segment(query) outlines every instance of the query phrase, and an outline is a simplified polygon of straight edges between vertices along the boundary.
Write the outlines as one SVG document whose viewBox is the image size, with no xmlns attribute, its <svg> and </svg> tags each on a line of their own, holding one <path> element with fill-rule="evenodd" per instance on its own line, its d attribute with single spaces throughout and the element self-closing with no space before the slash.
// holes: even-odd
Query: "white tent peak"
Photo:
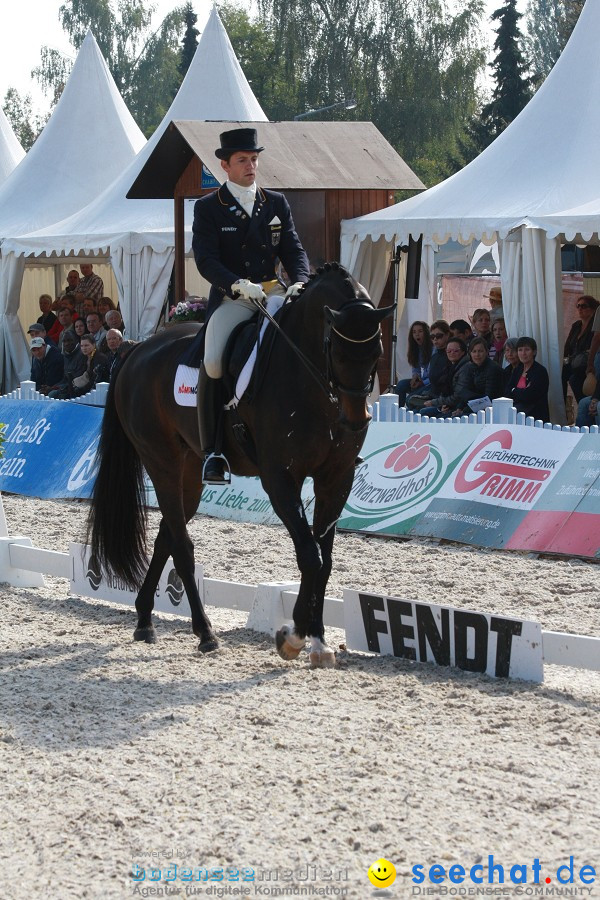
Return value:
<svg viewBox="0 0 600 900">
<path fill-rule="evenodd" d="M 0 186 L 4 183 L 6 179 L 26 155 L 14 132 L 2 108 L 0 106 Z"/>
<path fill-rule="evenodd" d="M 376 239 L 379 234 L 404 244 L 409 234 L 444 243 L 450 237 L 467 242 L 474 238 L 505 237 L 510 230 L 525 223 L 542 228 L 544 216 L 576 207 L 600 195 L 600 168 L 596 164 L 596 148 L 600 142 L 600 105 L 596 101 L 600 88 L 600 58 L 597 51 L 597 37 L 600 32 L 600 2 L 586 3 L 570 39 L 549 76 L 528 104 L 498 138 L 464 169 L 427 191 L 384 210 L 344 223 L 343 233 Z M 548 233 L 559 233 L 551 226 Z"/>
<path fill-rule="evenodd" d="M 258 102 L 236 56 L 217 9 L 213 6 L 192 61 L 166 120 L 191 118 L 218 121 L 267 121 L 267 117 Z"/>
<path fill-rule="evenodd" d="M 87 198 L 94 198 L 111 183 L 144 145 L 145 139 L 128 110 L 118 90 L 92 33 L 89 31 L 82 44 L 66 85 L 49 121 L 26 157 L 7 179 L 0 190 L 0 236 L 16 236 L 59 220 L 81 208 Z"/>
</svg>

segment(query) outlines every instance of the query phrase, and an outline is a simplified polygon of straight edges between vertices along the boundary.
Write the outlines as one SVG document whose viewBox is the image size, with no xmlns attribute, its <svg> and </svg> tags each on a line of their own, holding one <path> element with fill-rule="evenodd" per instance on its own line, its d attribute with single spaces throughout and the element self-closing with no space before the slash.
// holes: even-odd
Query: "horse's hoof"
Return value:
<svg viewBox="0 0 600 900">
<path fill-rule="evenodd" d="M 296 659 L 304 647 L 305 643 L 305 639 L 301 639 L 294 633 L 293 628 L 288 625 L 285 625 L 276 632 L 275 639 L 277 651 L 281 658 L 287 661 L 291 661 Z"/>
<path fill-rule="evenodd" d="M 334 668 L 336 664 L 336 658 L 334 650 L 320 640 L 311 640 L 311 647 L 309 657 L 311 667 L 316 668 Z"/>
<path fill-rule="evenodd" d="M 154 626 L 150 626 L 145 628 L 137 628 L 134 632 L 134 641 L 142 641 L 148 644 L 155 644 L 157 640 L 156 632 Z"/>
<path fill-rule="evenodd" d="M 198 646 L 198 651 L 203 654 L 211 652 L 219 648 L 219 644 L 217 638 L 213 636 L 212 637 L 202 640 Z"/>
</svg>

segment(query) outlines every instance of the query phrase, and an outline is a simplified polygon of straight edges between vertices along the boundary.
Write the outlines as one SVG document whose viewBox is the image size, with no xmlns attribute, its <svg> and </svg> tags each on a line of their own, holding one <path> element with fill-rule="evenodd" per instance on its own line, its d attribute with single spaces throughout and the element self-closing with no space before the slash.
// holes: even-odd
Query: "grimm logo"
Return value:
<svg viewBox="0 0 600 900">
<path fill-rule="evenodd" d="M 86 573 L 86 577 L 90 585 L 94 591 L 97 591 L 101 583 L 102 579 L 100 568 L 95 556 L 92 554 L 89 559 Z"/>
<path fill-rule="evenodd" d="M 174 568 L 170 570 L 167 581 L 166 592 L 168 598 L 171 604 L 176 607 L 180 605 L 184 591 L 184 587 L 181 579 Z"/>
<path fill-rule="evenodd" d="M 197 394 L 197 385 L 193 386 L 182 384 L 180 384 L 178 388 L 178 394 Z"/>
<path fill-rule="evenodd" d="M 544 482 L 553 474 L 548 466 L 557 464 L 554 460 L 540 460 L 520 454 L 496 453 L 484 452 L 490 444 L 498 444 L 505 452 L 512 447 L 512 435 L 510 431 L 503 430 L 490 435 L 475 448 L 464 461 L 457 474 L 454 487 L 459 494 L 477 491 L 481 496 L 508 500 L 514 502 L 531 504 Z M 514 462 L 500 462 L 498 457 L 514 460 Z M 479 461 L 471 465 L 477 457 Z"/>
</svg>

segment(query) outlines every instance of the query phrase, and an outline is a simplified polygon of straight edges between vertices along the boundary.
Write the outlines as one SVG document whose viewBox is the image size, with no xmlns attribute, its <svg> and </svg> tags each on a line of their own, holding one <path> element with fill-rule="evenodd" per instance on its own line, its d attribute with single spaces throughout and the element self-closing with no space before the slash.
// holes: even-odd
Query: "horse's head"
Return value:
<svg viewBox="0 0 600 900">
<path fill-rule="evenodd" d="M 320 294 L 328 301 L 323 303 L 324 346 L 326 361 L 326 375 L 329 385 L 339 400 L 342 424 L 352 430 L 360 430 L 368 425 L 367 397 L 372 392 L 377 362 L 383 351 L 381 336 L 381 322 L 393 312 L 394 306 L 376 309 L 373 305 L 365 288 L 356 281 L 341 267 L 332 265 L 326 268 L 322 276 L 318 275 L 313 284 L 321 289 Z"/>
</svg>

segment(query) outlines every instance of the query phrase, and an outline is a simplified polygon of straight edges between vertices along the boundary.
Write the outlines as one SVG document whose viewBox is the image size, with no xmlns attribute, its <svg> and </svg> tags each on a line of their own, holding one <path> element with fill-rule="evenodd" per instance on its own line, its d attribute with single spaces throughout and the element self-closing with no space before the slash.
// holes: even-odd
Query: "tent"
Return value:
<svg viewBox="0 0 600 900">
<path fill-rule="evenodd" d="M 565 421 L 560 374 L 563 350 L 560 240 L 573 240 L 578 233 L 588 240 L 597 239 L 600 222 L 600 199 L 600 173 L 594 150 L 600 142 L 600 107 L 595 99 L 600 89 L 600 61 L 597 50 L 597 37 L 600 32 L 600 2 L 586 4 L 571 37 L 550 75 L 522 112 L 481 155 L 449 179 L 419 195 L 381 211 L 342 223 L 342 260 L 367 285 L 391 247 L 422 237 L 426 249 L 453 239 L 466 244 L 476 237 L 489 245 L 498 238 L 500 244 L 503 303 L 509 334 L 531 334 L 538 342 L 540 359 L 549 369 L 552 421 Z"/>
<path fill-rule="evenodd" d="M 2 108 L 0 108 L 0 188 L 7 178 L 25 156 L 25 152 L 21 146 Z"/>
<path fill-rule="evenodd" d="M 156 326 L 171 275 L 174 255 L 173 200 L 128 200 L 125 196 L 172 119 L 268 121 L 244 75 L 215 6 L 211 13 L 184 81 L 163 120 L 141 151 L 108 187 L 87 206 L 75 214 L 51 226 L 6 242 L 2 253 L 22 261 L 27 256 L 109 253 L 119 288 L 119 297 L 129 336 L 136 339 L 148 337 Z M 12 297 L 18 296 L 18 282 L 11 286 Z"/>
<path fill-rule="evenodd" d="M 0 187 L 0 236 L 4 237 L 0 267 L 0 367 L 6 391 L 29 374 L 30 364 L 26 341 L 17 317 L 25 260 L 8 251 L 7 240 L 53 222 L 82 208 L 89 199 L 98 196 L 134 158 L 145 142 L 145 138 L 126 108 L 92 33 L 88 32 L 82 44 L 68 81 L 49 121 L 31 149 Z"/>
</svg>

